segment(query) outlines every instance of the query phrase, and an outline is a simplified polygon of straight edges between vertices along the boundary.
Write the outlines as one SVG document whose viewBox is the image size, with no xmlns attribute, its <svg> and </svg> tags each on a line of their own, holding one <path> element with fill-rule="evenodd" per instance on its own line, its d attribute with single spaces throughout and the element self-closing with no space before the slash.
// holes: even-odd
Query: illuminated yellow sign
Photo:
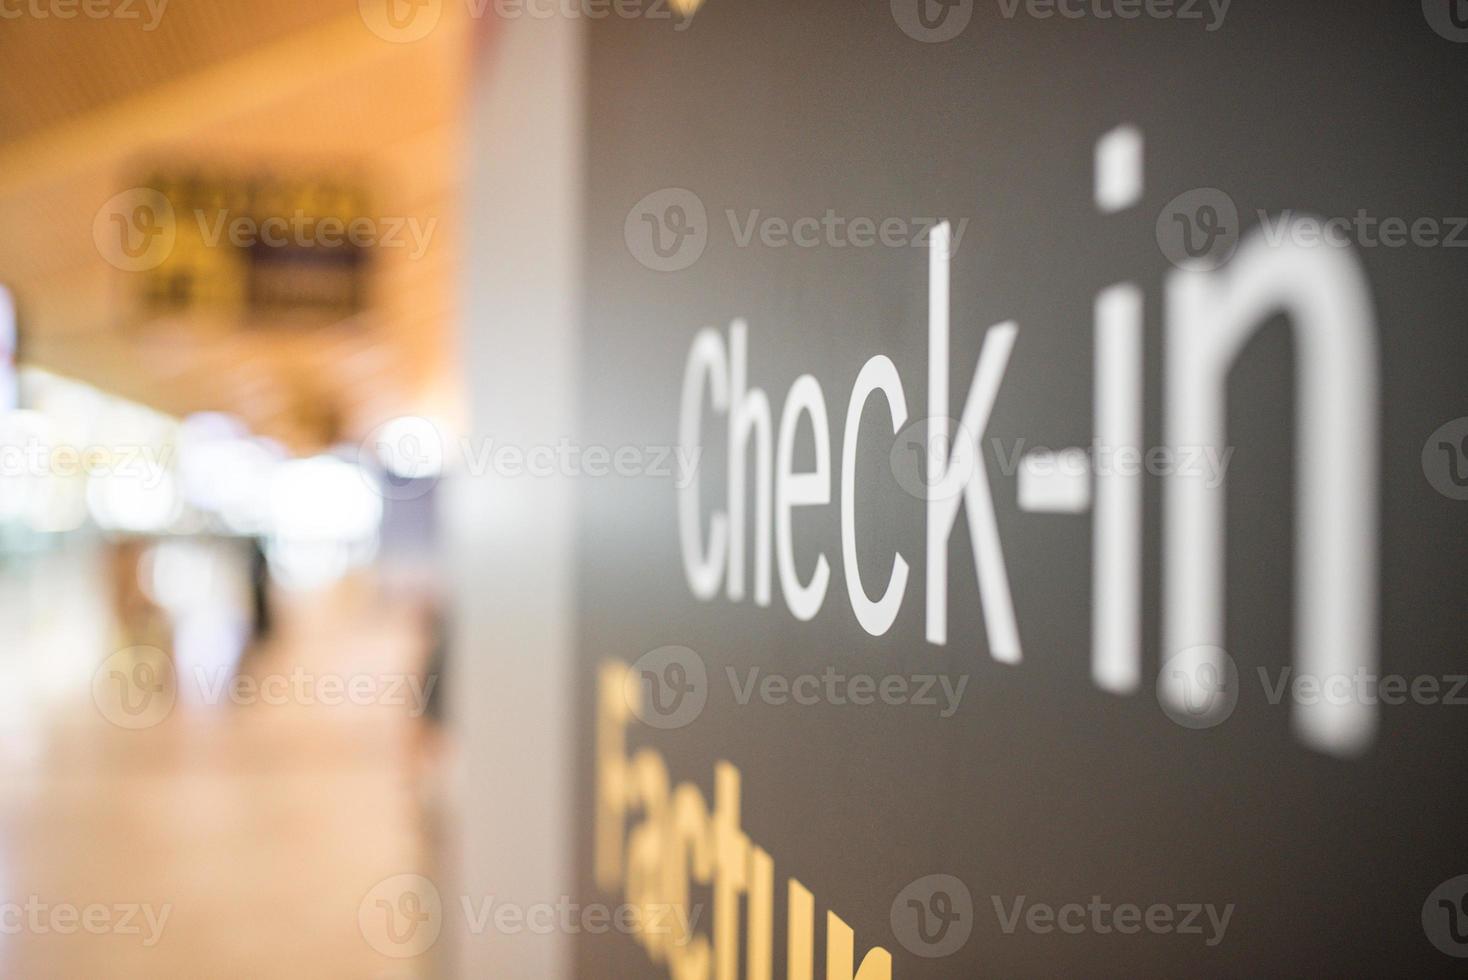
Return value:
<svg viewBox="0 0 1468 980">
<path fill-rule="evenodd" d="M 379 242 L 379 223 L 370 218 L 366 194 L 361 188 L 330 178 L 237 177 L 196 174 L 157 174 L 145 183 L 166 203 L 156 209 L 160 237 L 172 244 L 162 261 L 142 269 L 144 304 L 153 312 L 209 312 L 267 314 L 286 312 L 315 312 L 343 317 L 359 311 L 364 304 L 366 260 L 369 249 Z"/>
</svg>

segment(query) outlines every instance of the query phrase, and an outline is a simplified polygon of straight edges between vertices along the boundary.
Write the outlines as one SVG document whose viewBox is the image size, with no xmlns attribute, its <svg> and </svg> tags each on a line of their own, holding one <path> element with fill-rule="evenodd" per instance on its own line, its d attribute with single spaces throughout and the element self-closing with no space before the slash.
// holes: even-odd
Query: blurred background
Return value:
<svg viewBox="0 0 1468 980">
<path fill-rule="evenodd" d="M 379 954 L 356 917 L 364 896 L 385 878 L 444 866 L 451 743 L 440 730 L 445 623 L 442 575 L 434 559 L 443 435 L 463 426 L 452 328 L 471 16 L 463 5 L 445 4 L 430 35 L 402 44 L 354 0 L 178 0 L 174 3 L 40 3 L 7 7 L 0 37 L 0 525 L 0 976 L 414 976 L 443 971 L 433 955 L 408 961 Z"/>
</svg>

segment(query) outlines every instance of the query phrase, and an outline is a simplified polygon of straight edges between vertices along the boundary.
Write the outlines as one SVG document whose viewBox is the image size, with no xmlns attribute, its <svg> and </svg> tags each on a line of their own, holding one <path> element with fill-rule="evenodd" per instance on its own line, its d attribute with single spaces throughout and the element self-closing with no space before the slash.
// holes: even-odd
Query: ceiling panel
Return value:
<svg viewBox="0 0 1468 980">
<path fill-rule="evenodd" d="M 0 91 L 0 244 L 0 280 L 12 284 L 21 300 L 26 345 L 22 358 L 173 413 L 206 410 L 235 411 L 261 431 L 306 449 L 322 439 L 322 406 L 329 406 L 350 439 L 393 414 L 424 412 L 450 416 L 457 397 L 448 382 L 462 146 L 460 124 L 470 24 L 448 4 L 437 29 L 415 44 L 389 44 L 365 29 L 354 0 L 315 0 L 309 5 L 270 0 L 238 3 L 174 1 L 156 32 L 109 22 L 13 22 L 0 35 L 0 56 L 9 62 Z M 268 323 L 216 322 L 199 315 L 138 320 L 133 274 L 110 267 L 93 244 L 92 227 L 101 205 L 159 162 L 182 168 L 219 167 L 238 172 L 303 170 L 359 175 L 371 188 L 376 213 L 436 222 L 426 254 L 416 260 L 388 251 L 376 262 L 368 309 L 344 323 L 306 328 Z"/>
</svg>

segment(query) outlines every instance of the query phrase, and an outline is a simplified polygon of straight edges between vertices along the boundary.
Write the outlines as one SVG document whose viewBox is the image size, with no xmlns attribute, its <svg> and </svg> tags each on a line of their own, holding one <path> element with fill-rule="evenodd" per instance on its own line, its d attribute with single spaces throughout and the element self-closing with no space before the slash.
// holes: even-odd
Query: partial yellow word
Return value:
<svg viewBox="0 0 1468 980">
<path fill-rule="evenodd" d="M 667 965 L 673 980 L 739 980 L 741 899 L 744 904 L 743 942 L 747 953 L 743 976 L 748 980 L 771 980 L 773 963 L 774 861 L 741 830 L 741 774 L 734 765 L 721 761 L 716 764 L 713 812 L 698 787 L 687 781 L 672 787 L 665 759 L 655 749 L 641 748 L 628 758 L 625 733 L 637 687 L 625 684 L 628 668 L 621 662 L 607 662 L 600 672 L 597 744 L 598 772 L 596 817 L 595 870 L 598 887 L 611 894 L 622 893 L 633 906 L 673 905 L 687 910 L 691 883 L 713 888 L 713 936 L 689 934 L 688 915 L 677 918 L 685 926 L 637 935 L 652 961 Z M 892 955 L 880 946 L 869 950 L 856 968 L 853 930 L 834 913 L 827 911 L 825 980 L 892 980 Z M 798 880 L 790 878 L 787 889 L 787 980 L 813 980 L 815 898 Z"/>
</svg>

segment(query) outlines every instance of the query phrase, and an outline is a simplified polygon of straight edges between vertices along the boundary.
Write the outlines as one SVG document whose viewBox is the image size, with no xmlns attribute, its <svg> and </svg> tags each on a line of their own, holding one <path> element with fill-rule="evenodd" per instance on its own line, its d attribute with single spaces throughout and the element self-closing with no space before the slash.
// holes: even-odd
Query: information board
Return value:
<svg viewBox="0 0 1468 980">
<path fill-rule="evenodd" d="M 604 455 L 603 477 L 578 482 L 577 902 L 637 913 L 575 935 L 580 977 L 1282 976 L 1452 974 L 1468 956 L 1466 541 L 1468 525 L 1468 110 L 1468 22 L 1460 5 L 1034 0 L 709 0 L 666 19 L 615 8 L 588 26 L 582 451 Z"/>
</svg>

